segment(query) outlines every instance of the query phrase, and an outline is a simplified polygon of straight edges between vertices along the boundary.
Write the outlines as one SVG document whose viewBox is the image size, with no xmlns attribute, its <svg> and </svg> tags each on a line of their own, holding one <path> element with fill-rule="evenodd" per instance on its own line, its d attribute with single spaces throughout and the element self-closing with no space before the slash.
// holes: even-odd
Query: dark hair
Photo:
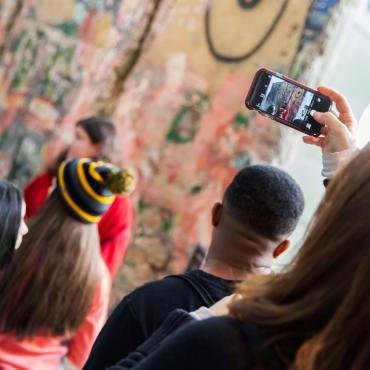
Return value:
<svg viewBox="0 0 370 370">
<path fill-rule="evenodd" d="M 240 285 L 238 291 L 244 297 L 231 305 L 231 314 L 236 318 L 261 325 L 270 334 L 265 337 L 277 353 L 289 353 L 293 355 L 294 366 L 286 366 L 287 369 L 304 370 L 326 370 L 330 369 L 343 370 L 361 370 L 369 368 L 370 358 L 370 333 L 369 329 L 370 315 L 370 286 L 367 282 L 369 277 L 370 255 L 370 230 L 369 226 L 370 194 L 370 149 L 366 149 L 355 158 L 330 182 L 325 195 L 313 219 L 303 244 L 295 260 L 282 273 L 267 277 L 254 276 Z"/>
<path fill-rule="evenodd" d="M 121 166 L 121 148 L 119 144 L 119 140 L 116 127 L 112 122 L 105 118 L 101 117 L 91 117 L 78 121 L 75 126 L 82 128 L 87 134 L 93 144 L 99 144 L 101 147 L 101 154 L 93 160 L 102 160 L 113 164 L 119 167 Z M 65 161 L 67 157 L 69 148 L 65 148 L 58 156 L 54 163 L 48 170 L 54 177 L 57 174 L 59 167 L 63 161 Z"/>
<path fill-rule="evenodd" d="M 0 181 L 0 270 L 4 268 L 11 260 L 14 252 L 22 217 L 22 196 L 20 190 L 12 184 L 5 181 Z"/>
<path fill-rule="evenodd" d="M 232 212 L 236 218 L 247 224 L 255 231 L 272 240 L 293 231 L 296 226 L 304 208 L 304 199 L 303 194 L 299 186 L 292 177 L 284 171 L 272 166 L 260 165 L 254 165 L 242 169 L 235 177 L 227 189 L 224 196 L 224 200 L 231 208 Z"/>
<path fill-rule="evenodd" d="M 85 130 L 93 144 L 101 144 L 101 155 L 97 159 L 109 162 L 119 166 L 120 156 L 121 155 L 116 126 L 112 122 L 105 118 L 99 117 L 90 117 L 77 122 L 76 126 L 81 128 Z"/>
</svg>

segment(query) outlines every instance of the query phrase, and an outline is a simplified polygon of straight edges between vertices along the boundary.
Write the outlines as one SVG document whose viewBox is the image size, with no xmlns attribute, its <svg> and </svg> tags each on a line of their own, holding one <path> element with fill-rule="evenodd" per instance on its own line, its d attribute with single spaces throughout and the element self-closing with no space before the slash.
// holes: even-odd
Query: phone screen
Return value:
<svg viewBox="0 0 370 370">
<path fill-rule="evenodd" d="M 282 77 L 266 71 L 262 71 L 258 77 L 252 94 L 249 103 L 251 107 L 274 118 L 287 123 L 300 131 L 316 136 L 320 135 L 321 128 L 321 124 L 314 120 L 312 115 L 316 111 L 324 112 L 329 110 L 331 106 L 330 100 L 325 96 L 310 90 L 306 89 L 302 86 L 286 80 Z"/>
</svg>

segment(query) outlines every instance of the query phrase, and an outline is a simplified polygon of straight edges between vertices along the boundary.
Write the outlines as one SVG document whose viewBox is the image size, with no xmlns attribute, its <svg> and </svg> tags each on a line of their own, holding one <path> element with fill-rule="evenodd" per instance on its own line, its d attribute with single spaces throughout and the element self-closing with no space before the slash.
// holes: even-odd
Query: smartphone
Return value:
<svg viewBox="0 0 370 370">
<path fill-rule="evenodd" d="M 313 114 L 315 111 L 326 112 L 331 109 L 332 103 L 328 97 L 279 73 L 263 68 L 256 72 L 255 76 L 245 101 L 247 109 L 255 110 L 267 117 L 311 136 L 320 136 L 322 125 L 313 119 Z"/>
</svg>

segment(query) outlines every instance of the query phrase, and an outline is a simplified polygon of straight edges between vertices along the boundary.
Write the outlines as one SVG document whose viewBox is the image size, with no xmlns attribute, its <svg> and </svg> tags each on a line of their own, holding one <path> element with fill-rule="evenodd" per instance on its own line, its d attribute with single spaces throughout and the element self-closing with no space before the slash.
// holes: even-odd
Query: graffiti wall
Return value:
<svg viewBox="0 0 370 370">
<path fill-rule="evenodd" d="M 67 0 L 63 1 L 51 0 L 26 0 L 16 8 L 14 0 L 4 0 L 1 6 L 1 20 L 0 46 L 2 41 L 0 80 L 0 130 L 2 137 L 0 148 L 2 155 L 2 175 L 8 173 L 8 177 L 22 185 L 39 169 L 42 145 L 48 133 L 57 128 L 61 130 L 69 130 L 79 118 L 97 111 L 100 99 L 109 91 L 114 82 L 116 68 L 130 61 L 132 50 L 136 48 L 146 27 L 147 14 L 152 11 L 155 2 L 147 1 L 140 7 L 134 6 L 136 1 L 101 1 Z"/>
<path fill-rule="evenodd" d="M 140 183 L 136 196 L 138 208 L 136 237 L 128 255 L 129 262 L 123 269 L 121 276 L 136 283 L 167 271 L 179 271 L 184 267 L 190 252 L 196 244 L 208 245 L 210 236 L 209 213 L 214 201 L 219 200 L 225 187 L 238 169 L 251 163 L 270 161 L 279 154 L 283 136 L 281 127 L 246 111 L 243 101 L 255 70 L 264 65 L 286 74 L 296 66 L 300 51 L 304 49 L 309 29 L 315 29 L 316 35 L 322 33 L 330 15 L 326 7 L 321 13 L 329 14 L 318 28 L 313 21 L 319 11 L 318 1 L 304 0 L 212 0 L 150 0 L 138 2 L 134 0 L 26 0 L 22 1 L 4 0 L 0 6 L 0 143 L 1 175 L 23 184 L 42 167 L 42 147 L 52 131 L 71 132 L 77 119 L 97 112 L 112 117 L 119 127 L 125 162 L 137 167 Z M 332 7 L 335 1 L 325 1 Z"/>
<path fill-rule="evenodd" d="M 210 222 L 210 212 L 214 202 L 221 199 L 223 191 L 238 169 L 251 163 L 271 161 L 273 157 L 278 155 L 281 142 L 280 128 L 248 112 L 244 106 L 245 95 L 254 72 L 263 65 L 287 74 L 295 58 L 311 1 L 261 1 L 252 3 L 233 1 L 187 1 L 166 2 L 159 11 L 158 18 L 163 19 L 162 12 L 168 16 L 156 28 L 134 70 L 124 82 L 123 91 L 114 114 L 115 120 L 119 122 L 127 158 L 140 169 L 140 201 L 146 206 L 139 209 L 141 220 L 147 221 L 146 225 L 158 245 L 166 245 L 162 240 L 164 226 L 174 248 L 176 258 L 172 259 L 172 270 L 180 271 L 196 244 L 208 245 L 211 233 Z M 146 213 L 152 212 L 152 206 L 163 221 L 151 223 Z M 134 268 L 128 266 L 124 269 L 136 276 L 141 263 L 135 263 Z"/>
</svg>

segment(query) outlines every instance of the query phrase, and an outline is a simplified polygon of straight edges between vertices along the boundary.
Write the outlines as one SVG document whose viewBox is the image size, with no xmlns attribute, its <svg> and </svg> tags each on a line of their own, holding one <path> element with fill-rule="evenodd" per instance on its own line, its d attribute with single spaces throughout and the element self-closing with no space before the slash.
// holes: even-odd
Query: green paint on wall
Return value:
<svg viewBox="0 0 370 370">
<path fill-rule="evenodd" d="M 192 142 L 200 126 L 201 122 L 202 116 L 207 109 L 209 104 L 208 96 L 198 91 L 197 92 L 187 95 L 185 103 L 181 107 L 171 123 L 169 130 L 166 137 L 168 141 L 176 143 L 185 143 Z"/>
<path fill-rule="evenodd" d="M 161 226 L 160 228 L 163 233 L 168 233 L 172 230 L 173 226 L 173 222 L 172 215 L 162 221 Z"/>
<path fill-rule="evenodd" d="M 233 127 L 236 129 L 240 128 L 244 128 L 248 127 L 250 119 L 249 116 L 246 115 L 239 112 L 236 115 L 233 122 Z"/>
<path fill-rule="evenodd" d="M 193 186 L 190 191 L 191 196 L 192 195 L 200 193 L 202 190 L 202 186 L 200 185 L 195 185 L 197 186 Z"/>
</svg>

